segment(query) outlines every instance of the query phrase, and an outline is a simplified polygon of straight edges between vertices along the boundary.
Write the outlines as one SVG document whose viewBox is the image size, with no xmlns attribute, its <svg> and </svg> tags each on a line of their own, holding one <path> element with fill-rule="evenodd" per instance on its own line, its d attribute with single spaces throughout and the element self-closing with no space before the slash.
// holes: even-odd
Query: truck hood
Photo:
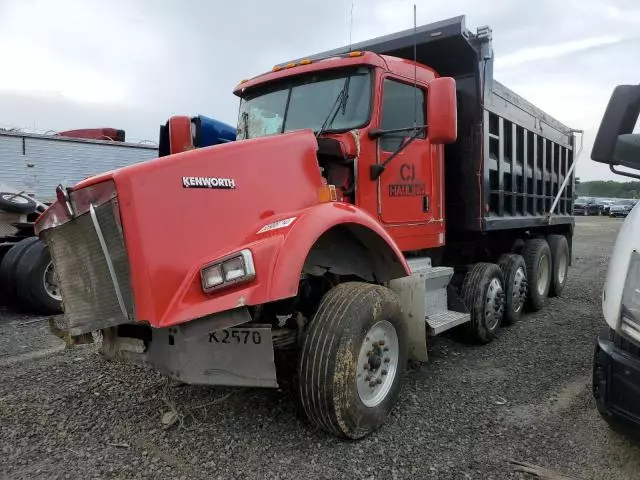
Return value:
<svg viewBox="0 0 640 480">
<path fill-rule="evenodd" d="M 273 222 L 295 216 L 296 212 L 320 203 L 318 196 L 322 181 L 316 155 L 317 143 L 312 131 L 300 131 L 286 134 L 218 145 L 167 156 L 106 173 L 81 182 L 72 189 L 71 196 L 79 198 L 86 192 L 97 191 L 105 185 L 114 185 L 118 211 L 129 267 L 137 320 L 145 320 L 155 324 L 162 322 L 178 289 L 199 288 L 199 273 L 203 266 L 226 255 L 236 253 L 239 246 L 256 242 L 258 230 Z M 38 230 L 50 229 L 49 217 L 64 211 L 56 201 L 38 222 Z M 256 272 L 260 275 L 262 258 L 256 258 Z"/>
</svg>

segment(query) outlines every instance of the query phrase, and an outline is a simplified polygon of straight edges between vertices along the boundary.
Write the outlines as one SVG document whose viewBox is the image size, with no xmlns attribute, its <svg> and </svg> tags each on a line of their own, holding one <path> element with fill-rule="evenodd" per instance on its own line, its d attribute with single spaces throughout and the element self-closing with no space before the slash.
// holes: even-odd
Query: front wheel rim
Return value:
<svg viewBox="0 0 640 480">
<path fill-rule="evenodd" d="M 485 316 L 485 326 L 490 331 L 496 329 L 502 318 L 504 307 L 504 293 L 503 288 L 498 278 L 493 278 L 489 284 L 486 297 L 484 314 Z"/>
<path fill-rule="evenodd" d="M 398 367 L 399 357 L 399 341 L 395 327 L 388 320 L 381 320 L 376 323 L 368 330 L 361 346 L 358 358 L 356 381 L 357 391 L 360 399 L 365 406 L 371 408 L 375 407 L 382 403 L 388 395 L 394 382 Z"/>
</svg>

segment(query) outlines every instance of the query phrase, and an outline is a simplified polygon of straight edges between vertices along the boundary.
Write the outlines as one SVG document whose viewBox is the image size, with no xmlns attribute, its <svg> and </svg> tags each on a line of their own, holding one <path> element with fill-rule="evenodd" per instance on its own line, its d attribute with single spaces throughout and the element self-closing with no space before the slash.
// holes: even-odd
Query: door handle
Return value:
<svg viewBox="0 0 640 480">
<path fill-rule="evenodd" d="M 424 197 L 423 195 L 423 212 L 425 213 L 429 212 L 430 206 L 429 197 L 425 195 Z"/>
</svg>

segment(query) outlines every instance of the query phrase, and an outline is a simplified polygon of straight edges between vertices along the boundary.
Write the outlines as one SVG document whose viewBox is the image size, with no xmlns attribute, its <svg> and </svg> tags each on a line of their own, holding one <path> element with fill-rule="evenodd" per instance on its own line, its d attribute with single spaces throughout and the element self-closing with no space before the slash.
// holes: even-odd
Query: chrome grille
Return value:
<svg viewBox="0 0 640 480">
<path fill-rule="evenodd" d="M 41 235 L 49 247 L 59 279 L 67 325 L 70 333 L 76 335 L 120 324 L 129 321 L 122 313 L 104 253 L 90 215 L 86 213 L 58 227 L 43 231 Z M 129 318 L 134 319 L 134 303 L 131 289 L 128 258 L 120 228 L 116 221 L 117 208 L 117 198 L 95 208 L 96 217 L 101 228 L 115 272 Z"/>
</svg>

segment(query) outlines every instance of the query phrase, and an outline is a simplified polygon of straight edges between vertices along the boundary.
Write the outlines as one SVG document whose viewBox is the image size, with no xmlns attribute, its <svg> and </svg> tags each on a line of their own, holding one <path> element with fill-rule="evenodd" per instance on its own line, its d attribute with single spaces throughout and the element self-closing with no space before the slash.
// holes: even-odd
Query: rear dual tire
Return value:
<svg viewBox="0 0 640 480">
<path fill-rule="evenodd" d="M 526 266 L 526 270 L 528 282 L 528 292 L 527 305 L 531 311 L 538 311 L 543 308 L 550 290 L 551 280 L 552 262 L 551 251 L 545 239 L 540 238 L 526 240 L 523 252 L 523 256 Z"/>
<path fill-rule="evenodd" d="M 498 265 L 490 263 L 477 263 L 466 273 L 461 290 L 461 297 L 471 316 L 470 321 L 462 326 L 462 331 L 467 339 L 475 343 L 487 343 L 493 340 L 502 321 L 505 305 L 505 297 L 503 273 Z"/>
<path fill-rule="evenodd" d="M 527 269 L 528 287 L 528 307 L 533 311 L 538 311 L 542 309 L 548 296 L 560 296 L 566 284 L 570 254 L 568 242 L 565 236 L 555 234 L 545 237 L 526 240 L 523 255 Z"/>
<path fill-rule="evenodd" d="M 505 305 L 504 314 L 502 322 L 505 325 L 511 325 L 518 321 L 523 314 L 524 306 L 526 302 L 528 289 L 527 270 L 526 264 L 522 256 L 515 254 L 505 254 L 500 257 L 498 264 L 503 274 L 505 290 Z"/>
<path fill-rule="evenodd" d="M 570 264 L 570 252 L 568 242 L 564 235 L 548 235 L 547 240 L 551 252 L 552 264 L 552 274 L 549 292 L 549 296 L 553 297 L 558 296 L 562 293 L 566 284 L 569 262 Z"/>
</svg>

